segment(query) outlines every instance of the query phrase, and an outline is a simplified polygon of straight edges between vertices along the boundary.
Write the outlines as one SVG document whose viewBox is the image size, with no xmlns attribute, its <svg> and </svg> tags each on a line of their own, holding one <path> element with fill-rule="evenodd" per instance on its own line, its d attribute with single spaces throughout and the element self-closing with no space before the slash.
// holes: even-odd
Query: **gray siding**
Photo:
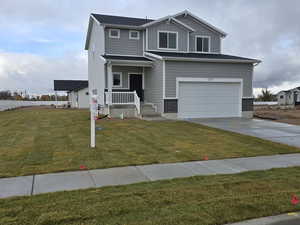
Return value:
<svg viewBox="0 0 300 225">
<path fill-rule="evenodd" d="M 195 36 L 197 35 L 201 35 L 210 36 L 211 42 L 211 52 L 220 53 L 221 51 L 221 39 L 219 34 L 215 32 L 210 29 L 205 25 L 195 21 L 190 15 L 186 16 L 187 17 L 181 16 L 177 17 L 177 19 L 191 27 L 196 31 L 191 33 L 190 32 L 189 41 L 189 50 L 193 52 L 194 51 L 196 51 L 195 40 Z"/>
<path fill-rule="evenodd" d="M 121 72 L 122 74 L 122 87 L 120 88 L 114 88 L 113 86 L 113 89 L 129 89 L 128 83 L 128 79 L 129 73 L 143 73 L 143 68 L 141 67 L 122 66 L 112 66 L 112 72 Z"/>
<path fill-rule="evenodd" d="M 109 38 L 109 28 L 105 28 L 105 53 L 107 54 L 111 54 L 132 55 L 143 55 L 143 33 L 144 32 L 140 31 L 140 36 L 139 40 L 137 40 L 129 39 L 129 31 L 131 30 L 125 29 L 120 29 L 120 37 L 119 39 L 115 38 Z"/>
<path fill-rule="evenodd" d="M 145 85 L 144 96 L 145 102 L 153 103 L 157 106 L 158 112 L 162 112 L 163 108 L 163 62 L 159 60 L 157 60 L 156 62 L 155 60 L 153 67 L 149 68 L 145 68 Z"/>
<path fill-rule="evenodd" d="M 253 98 L 246 98 L 248 99 L 244 98 L 246 99 L 242 99 L 242 111 L 251 111 L 255 110 L 253 108 L 253 100 L 254 102 Z"/>
<path fill-rule="evenodd" d="M 183 29 L 181 25 L 175 24 L 172 22 L 169 24 L 165 21 L 162 22 L 149 27 L 148 30 L 148 50 L 157 50 L 162 51 L 159 49 L 158 48 L 158 31 L 169 31 L 178 32 L 178 47 L 177 45 L 178 50 L 171 50 L 173 49 L 167 50 L 162 50 L 164 51 L 187 51 L 187 41 L 188 33 L 186 29 Z"/>
<path fill-rule="evenodd" d="M 177 113 L 178 111 L 178 100 L 176 99 L 165 99 L 164 102 L 164 113 Z M 242 111 L 253 111 L 253 99 L 242 99 Z"/>
<path fill-rule="evenodd" d="M 100 104 L 104 104 L 104 97 L 105 77 L 105 68 L 104 61 L 100 59 L 99 55 L 105 54 L 104 53 L 104 40 L 99 37 L 104 37 L 104 31 L 103 27 L 98 25 L 97 23 L 93 22 L 90 40 L 90 43 L 88 51 L 88 70 L 89 90 L 90 92 L 95 89 L 96 89 L 99 96 L 99 98 Z"/>
<path fill-rule="evenodd" d="M 185 77 L 208 78 L 243 78 L 243 97 L 252 97 L 252 87 L 253 65 L 251 64 L 223 63 L 213 63 L 191 62 L 166 61 L 166 65 L 165 86 L 166 97 L 175 98 L 176 96 L 176 77 Z"/>
</svg>

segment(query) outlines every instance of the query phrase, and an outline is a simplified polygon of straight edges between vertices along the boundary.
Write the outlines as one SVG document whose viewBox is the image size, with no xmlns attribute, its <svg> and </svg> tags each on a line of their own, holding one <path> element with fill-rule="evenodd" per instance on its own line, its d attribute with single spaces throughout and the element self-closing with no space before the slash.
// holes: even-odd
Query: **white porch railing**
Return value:
<svg viewBox="0 0 300 225">
<path fill-rule="evenodd" d="M 107 105 L 135 105 L 137 109 L 138 114 L 140 114 L 140 99 L 135 91 L 132 92 L 105 92 L 105 101 Z"/>
<path fill-rule="evenodd" d="M 138 116 L 140 113 L 140 99 L 137 94 L 135 90 L 134 93 L 134 97 L 135 107 L 136 105 Z"/>
</svg>

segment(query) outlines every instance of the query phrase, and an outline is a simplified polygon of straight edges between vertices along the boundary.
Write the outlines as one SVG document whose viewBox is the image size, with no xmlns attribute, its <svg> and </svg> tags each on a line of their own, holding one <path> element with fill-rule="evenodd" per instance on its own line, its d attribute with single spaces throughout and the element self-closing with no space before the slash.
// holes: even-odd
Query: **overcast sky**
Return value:
<svg viewBox="0 0 300 225">
<path fill-rule="evenodd" d="M 0 0 L 0 90 L 6 89 L 17 90 L 26 90 L 32 93 L 38 93 L 53 92 L 53 79 L 87 79 L 87 60 L 84 48 L 85 37 L 90 13 L 97 13 L 148 18 L 158 18 L 176 13 L 186 9 L 228 33 L 222 44 L 223 53 L 256 58 L 264 61 L 255 70 L 254 85 L 256 94 L 262 88 L 268 87 L 275 93 L 280 90 L 300 86 L 300 0 L 187 0 L 183 1 L 165 0 L 116 0 L 110 1 L 94 0 Z"/>
</svg>

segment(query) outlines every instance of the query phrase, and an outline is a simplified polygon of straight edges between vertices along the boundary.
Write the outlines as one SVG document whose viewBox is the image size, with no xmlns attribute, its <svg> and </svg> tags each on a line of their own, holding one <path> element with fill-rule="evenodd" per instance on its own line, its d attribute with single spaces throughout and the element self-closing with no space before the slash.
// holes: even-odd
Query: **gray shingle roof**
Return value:
<svg viewBox="0 0 300 225">
<path fill-rule="evenodd" d="M 79 90 L 88 87 L 88 81 L 86 80 L 54 80 L 54 90 L 57 91 L 66 91 Z"/>
<path fill-rule="evenodd" d="M 110 60 L 125 60 L 140 61 L 153 61 L 145 57 L 141 56 L 124 56 L 108 55 L 103 55 L 104 58 Z"/>
<path fill-rule="evenodd" d="M 207 59 L 218 59 L 223 60 L 221 59 L 228 60 L 256 60 L 254 59 L 248 58 L 236 56 L 220 54 L 216 54 L 200 53 L 188 53 L 170 52 L 163 52 L 151 51 L 147 51 L 150 53 L 164 57 L 169 57 L 188 58 L 197 58 L 202 59 L 200 58 Z"/>
<path fill-rule="evenodd" d="M 91 14 L 101 23 L 110 24 L 121 25 L 136 26 L 140 26 L 149 22 L 150 22 L 154 21 L 152 19 L 140 18 L 127 17 L 117 16 L 108 15 L 98 14 Z"/>
</svg>

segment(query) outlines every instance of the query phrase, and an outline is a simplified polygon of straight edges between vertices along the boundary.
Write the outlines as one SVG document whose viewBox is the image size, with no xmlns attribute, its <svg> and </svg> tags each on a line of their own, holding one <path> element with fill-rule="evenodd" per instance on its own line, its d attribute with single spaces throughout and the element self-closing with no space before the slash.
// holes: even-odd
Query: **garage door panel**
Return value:
<svg viewBox="0 0 300 225">
<path fill-rule="evenodd" d="M 186 112 L 189 111 L 191 112 L 194 111 L 197 113 L 206 112 L 213 112 L 217 111 L 219 113 L 220 111 L 218 110 L 221 110 L 227 107 L 227 104 L 217 104 L 219 105 L 213 104 L 208 104 L 204 106 L 206 107 L 199 106 L 193 107 L 186 107 L 184 111 Z M 227 109 L 226 108 L 226 112 L 236 113 L 239 108 L 239 105 L 237 104 L 235 105 L 231 105 L 233 106 Z M 196 111 L 195 109 L 196 107 Z M 223 111 L 222 113 L 224 113 Z"/>
<path fill-rule="evenodd" d="M 241 95 L 240 97 L 241 89 L 241 83 L 227 83 L 197 82 L 183 82 L 179 83 L 178 102 L 178 116 L 182 118 L 198 118 L 231 117 L 239 117 L 241 108 Z"/>
</svg>

